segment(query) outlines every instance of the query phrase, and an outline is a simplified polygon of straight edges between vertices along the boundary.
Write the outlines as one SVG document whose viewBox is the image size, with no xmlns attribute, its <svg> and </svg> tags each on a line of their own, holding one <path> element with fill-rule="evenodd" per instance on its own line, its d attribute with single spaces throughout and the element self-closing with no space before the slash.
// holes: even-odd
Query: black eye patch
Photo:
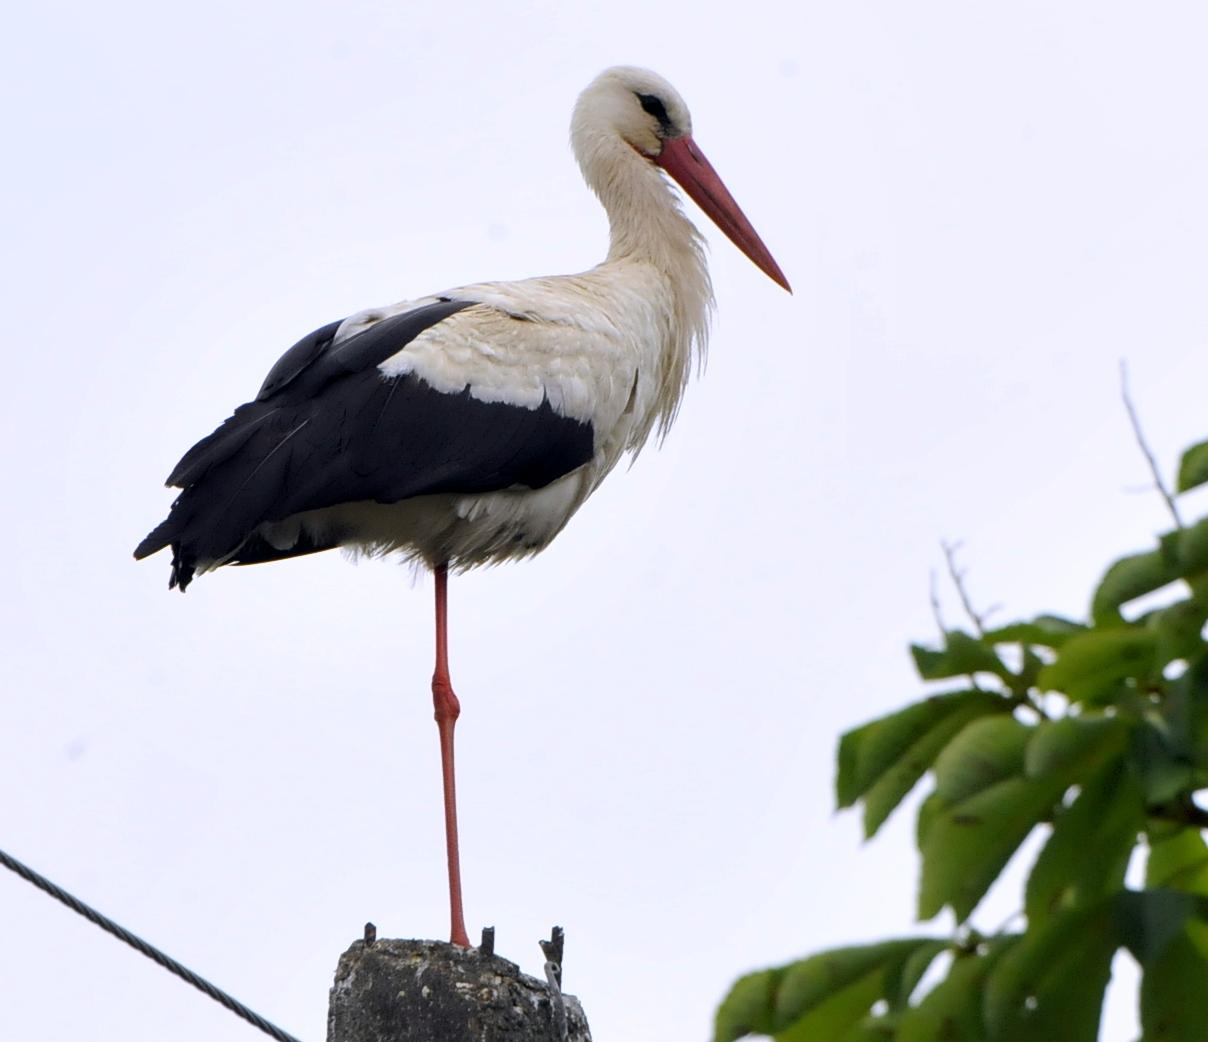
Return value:
<svg viewBox="0 0 1208 1042">
<path fill-rule="evenodd" d="M 644 111 L 657 119 L 664 134 L 670 134 L 675 130 L 661 99 L 654 95 L 640 93 L 636 95 Z"/>
</svg>

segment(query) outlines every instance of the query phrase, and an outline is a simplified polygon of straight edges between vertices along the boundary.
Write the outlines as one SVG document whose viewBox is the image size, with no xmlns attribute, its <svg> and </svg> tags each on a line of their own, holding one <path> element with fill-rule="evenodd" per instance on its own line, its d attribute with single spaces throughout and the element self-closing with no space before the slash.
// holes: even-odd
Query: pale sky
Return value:
<svg viewBox="0 0 1208 1042">
<path fill-rule="evenodd" d="M 422 5 L 367 3 L 27 5 L 9 19 L 3 86 L 9 155 L 1 173 L 9 399 L 2 415 L 8 589 L 0 632 L 0 844 L 308 1042 L 324 1039 L 327 992 L 339 954 L 372 919 L 383 937 L 442 937 L 446 923 L 436 730 L 431 721 L 431 582 L 385 562 L 351 564 L 336 554 L 203 576 L 185 597 L 168 593 L 165 557 L 135 565 L 129 552 L 171 503 L 160 483 L 183 451 L 252 394 L 278 354 L 310 329 L 357 310 L 474 281 L 581 270 L 604 257 L 607 227 L 571 160 L 566 133 L 575 95 L 605 65 L 645 64 L 671 79 L 692 108 L 696 137 L 795 285 L 788 297 L 708 225 L 718 303 L 710 361 L 665 445 L 615 473 L 540 559 L 459 578 L 451 585 L 452 671 L 463 705 L 458 754 L 468 928 L 495 925 L 499 952 L 539 974 L 538 938 L 566 927 L 565 988 L 581 997 L 600 1042 L 706 1039 L 715 1006 L 737 974 L 831 946 L 950 927 L 912 922 L 918 867 L 907 810 L 866 847 L 855 814 L 833 814 L 833 754 L 840 731 L 920 696 L 905 646 L 934 635 L 927 590 L 942 539 L 963 541 L 971 595 L 1003 621 L 1045 610 L 1081 615 L 1101 568 L 1168 524 L 1118 400 L 1118 360 L 1129 359 L 1134 397 L 1162 462 L 1208 434 L 1203 365 L 1208 338 L 1207 10 L 1199 3 L 851 3 Z M 7 873 L 0 874 L 0 1038 L 249 1042 L 258 1032 Z M 994 928 L 1019 905 L 1018 876 L 974 920 Z M 1105 1042 L 1135 1036 L 1130 998 L 1112 1002 Z"/>
</svg>

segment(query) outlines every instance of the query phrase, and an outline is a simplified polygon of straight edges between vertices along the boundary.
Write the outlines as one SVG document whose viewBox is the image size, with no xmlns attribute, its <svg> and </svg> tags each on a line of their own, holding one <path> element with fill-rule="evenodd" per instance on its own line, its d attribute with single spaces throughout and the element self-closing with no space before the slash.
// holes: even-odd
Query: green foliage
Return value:
<svg viewBox="0 0 1208 1042">
<path fill-rule="evenodd" d="M 1188 920 L 1170 941 L 1162 955 L 1148 966 L 1142 984 L 1140 1000 L 1143 1040 L 1202 1038 L 1208 1019 L 1208 990 L 1203 986 L 1208 977 L 1208 925 L 1201 918 Z"/>
<path fill-rule="evenodd" d="M 883 1000 L 891 1010 L 902 1007 L 930 960 L 946 947 L 946 942 L 922 937 L 828 951 L 778 969 L 752 974 L 739 980 L 718 1012 L 714 1042 L 730 1042 L 752 1032 L 773 1035 L 780 1042 L 822 1038 L 849 1041 L 882 1029 L 868 1022 L 870 1007 Z"/>
<path fill-rule="evenodd" d="M 929 779 L 930 788 L 918 804 L 915 833 L 922 862 L 917 911 L 926 920 L 950 908 L 957 925 L 954 937 L 903 939 L 827 952 L 740 979 L 718 1011 L 715 1042 L 757 1034 L 793 1042 L 1096 1042 L 1104 992 L 1116 952 L 1127 950 L 1142 969 L 1139 1003 L 1144 1042 L 1202 1042 L 1208 1035 L 1208 881 L 1208 814 L 1194 799 L 1208 784 L 1208 526 L 1207 518 L 1162 535 L 1153 549 L 1128 555 L 1110 566 L 1093 593 L 1087 623 L 1046 615 L 989 630 L 973 617 L 973 632 L 950 630 L 939 647 L 911 646 L 915 667 L 922 681 L 966 681 L 845 733 L 839 744 L 836 795 L 840 808 L 861 806 L 866 836 L 872 837 L 911 791 Z M 1022 843 L 1039 828 L 1044 838 L 1027 877 L 1019 929 L 982 937 L 971 924 L 978 905 Z M 1186 451 L 1179 470 L 1179 492 L 1208 483 L 1208 441 Z M 1148 848 L 1143 888 L 1125 887 L 1126 868 L 1138 848 Z M 1133 602 L 1147 595 L 1161 606 L 1138 613 Z"/>
<path fill-rule="evenodd" d="M 1158 590 L 1179 578 L 1179 570 L 1174 547 L 1171 540 L 1164 540 L 1157 550 L 1124 557 L 1111 566 L 1101 581 L 1092 599 L 1091 615 L 1098 625 L 1121 619 L 1118 609 L 1123 605 L 1144 595 Z"/>
<path fill-rule="evenodd" d="M 1063 912 L 1040 927 L 1032 929 L 1007 954 L 988 979 L 981 1013 L 988 1039 L 1027 1039 L 1078 1042 L 1097 1038 L 1102 995 L 1110 975 L 1110 964 L 1118 943 L 1110 905 L 1101 904 Z"/>
<path fill-rule="evenodd" d="M 918 902 L 919 917 L 931 919 L 949 904 L 961 922 L 968 917 L 1018 846 L 1038 823 L 1049 813 L 1061 793 L 1053 781 L 1015 777 L 999 783 L 950 808 L 941 809 L 932 822 L 920 847 L 923 863 Z"/>
<path fill-rule="evenodd" d="M 1120 626 L 1116 628 L 1092 630 L 1073 638 L 1063 646 L 1055 661 L 1041 670 L 1037 678 L 1037 686 L 1042 690 L 1060 692 L 1073 702 L 1108 704 L 1131 688 L 1143 687 L 1156 679 L 1157 657 L 1157 636 L 1147 629 Z"/>
<path fill-rule="evenodd" d="M 1137 778 L 1124 769 L 1120 759 L 1114 758 L 1084 784 L 1074 802 L 1058 810 L 1050 836 L 1040 852 L 1026 884 L 1025 907 L 1028 922 L 1036 927 L 1065 909 L 1084 906 L 1121 889 L 1130 856 L 1145 825 L 1143 795 Z"/>
<path fill-rule="evenodd" d="M 836 788 L 838 805 L 843 808 L 863 799 L 865 833 L 871 837 L 902 800 L 914 787 L 951 739 L 972 721 L 987 714 L 1008 711 L 999 697 L 977 690 L 965 690 L 933 696 L 906 709 L 848 733 L 841 740 Z"/>
<path fill-rule="evenodd" d="M 1177 480 L 1177 491 L 1181 493 L 1189 490 L 1208 481 L 1208 440 L 1197 444 L 1185 451 L 1181 460 Z"/>
<path fill-rule="evenodd" d="M 1152 888 L 1167 888 L 1208 897 L 1208 847 L 1199 831 L 1175 826 L 1151 830 L 1149 855 L 1146 867 L 1146 886 Z"/>
<path fill-rule="evenodd" d="M 989 673 L 1006 679 L 1011 675 L 998 656 L 994 647 L 958 630 L 947 633 L 944 646 L 938 649 L 930 649 L 920 645 L 911 645 L 911 651 L 918 672 L 924 680 L 936 680 L 975 674 L 980 672 Z"/>
<path fill-rule="evenodd" d="M 947 1042 L 983 1042 L 985 1035 L 982 1013 L 987 978 L 998 962 L 1017 941 L 1016 937 L 1008 936 L 975 948 L 957 948 L 945 979 L 902 1015 L 898 1022 L 898 1031 L 892 1042 L 934 1042 L 941 1039 Z"/>
</svg>

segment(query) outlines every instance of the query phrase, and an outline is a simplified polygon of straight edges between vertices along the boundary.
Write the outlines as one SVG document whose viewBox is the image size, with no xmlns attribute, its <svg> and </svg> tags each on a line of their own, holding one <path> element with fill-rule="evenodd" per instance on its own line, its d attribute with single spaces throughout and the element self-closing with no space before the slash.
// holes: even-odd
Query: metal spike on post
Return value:
<svg viewBox="0 0 1208 1042">
<path fill-rule="evenodd" d="M 555 925 L 551 932 L 551 937 L 549 941 L 542 940 L 538 942 L 545 957 L 544 970 L 551 996 L 551 1009 L 556 1035 L 560 1042 L 566 1042 L 568 1035 L 568 1025 L 565 1005 L 561 989 L 563 956 L 564 952 L 564 933 L 561 927 Z"/>
<path fill-rule="evenodd" d="M 547 961 L 552 964 L 559 989 L 562 981 L 562 966 L 564 951 L 564 932 L 561 926 L 553 926 L 550 941 L 541 940 L 538 942 Z"/>
</svg>

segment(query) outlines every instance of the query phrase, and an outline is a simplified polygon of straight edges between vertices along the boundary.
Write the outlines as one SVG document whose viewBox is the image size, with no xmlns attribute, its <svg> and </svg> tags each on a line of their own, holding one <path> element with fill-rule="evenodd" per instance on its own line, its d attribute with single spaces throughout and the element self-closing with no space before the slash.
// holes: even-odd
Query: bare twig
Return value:
<svg viewBox="0 0 1208 1042">
<path fill-rule="evenodd" d="M 979 613 L 974 609 L 964 585 L 964 572 L 959 569 L 956 559 L 956 555 L 961 547 L 960 543 L 950 544 L 946 542 L 941 542 L 941 546 L 944 553 L 950 578 L 961 602 L 963 608 L 979 637 L 985 637 L 985 629 L 984 622 L 989 612 Z"/>
<path fill-rule="evenodd" d="M 1154 484 L 1164 500 L 1174 520 L 1176 527 L 1180 529 L 1184 527 L 1176 502 L 1167 487 L 1161 475 L 1157 462 L 1144 437 L 1138 415 L 1131 399 L 1128 383 L 1127 361 L 1121 358 L 1120 363 L 1121 396 L 1124 404 L 1138 445 L 1146 460 L 1154 480 Z"/>
<path fill-rule="evenodd" d="M 943 617 L 937 587 L 937 580 L 936 571 L 932 569 L 929 575 L 929 598 L 933 617 L 939 630 L 941 644 L 946 643 L 948 630 Z"/>
</svg>

